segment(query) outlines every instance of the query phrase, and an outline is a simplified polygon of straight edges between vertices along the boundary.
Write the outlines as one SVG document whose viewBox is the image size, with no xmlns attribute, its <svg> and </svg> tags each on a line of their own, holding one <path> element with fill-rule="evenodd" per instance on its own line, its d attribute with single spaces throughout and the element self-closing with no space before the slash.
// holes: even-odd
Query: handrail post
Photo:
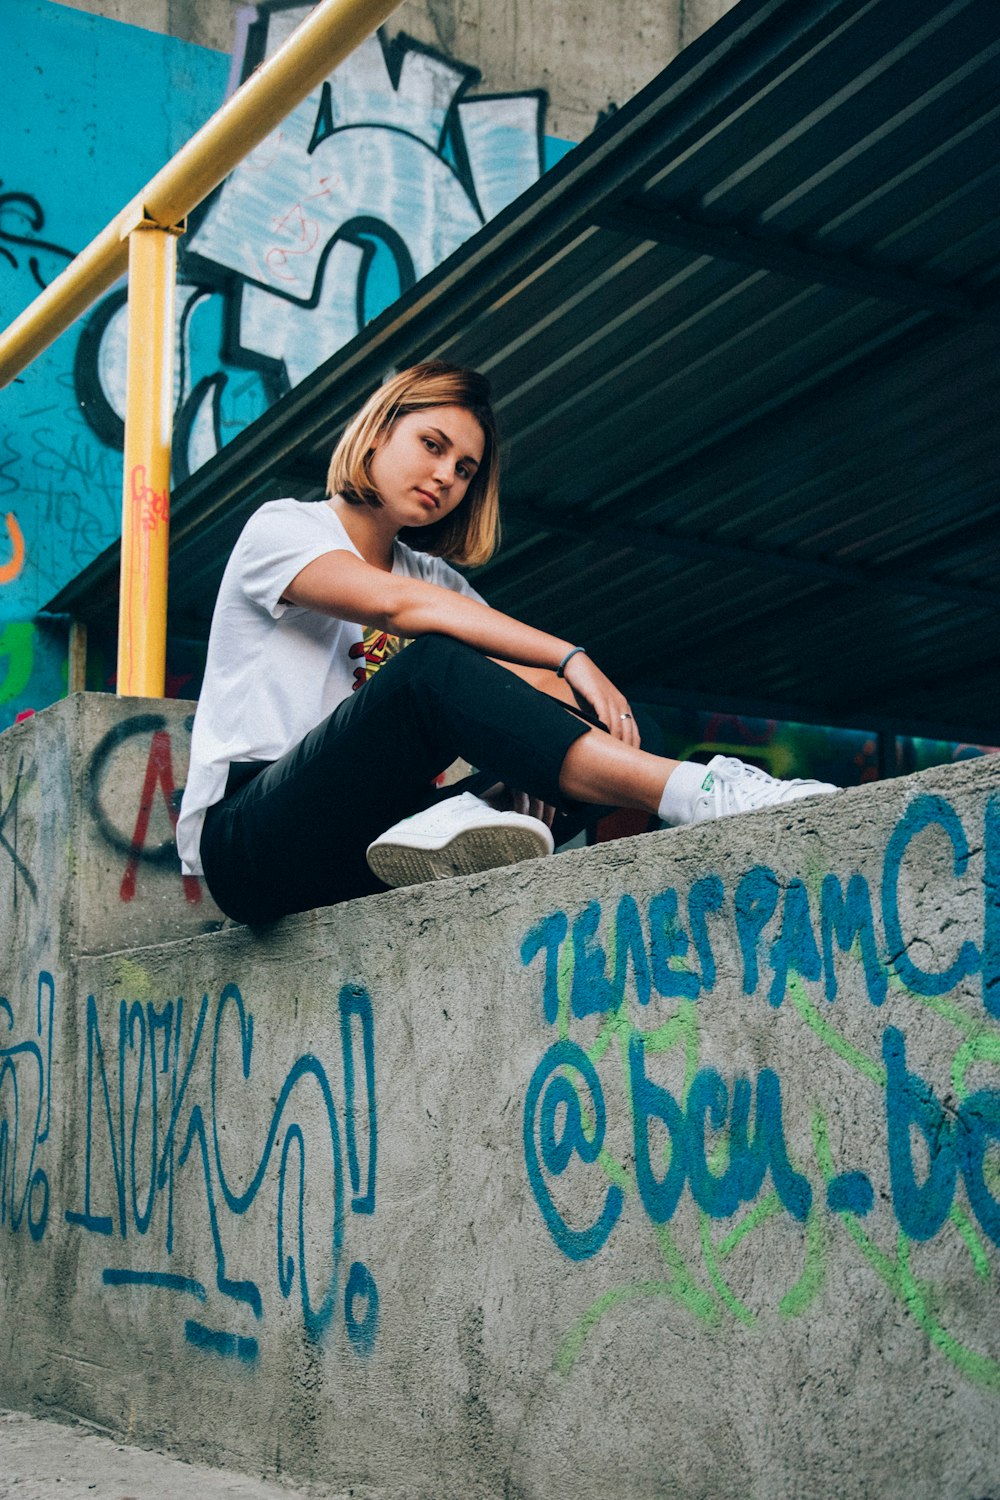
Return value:
<svg viewBox="0 0 1000 1500">
<path fill-rule="evenodd" d="M 163 227 L 143 217 L 130 228 L 123 228 L 129 247 L 127 379 L 123 484 L 122 539 L 117 681 L 117 694 L 162 698 L 165 688 L 167 584 L 171 445 L 174 396 L 174 313 L 177 237 L 184 227 Z"/>
<path fill-rule="evenodd" d="M 169 480 L 173 394 L 175 237 L 184 230 L 180 223 L 326 76 L 393 12 L 400 0 L 321 0 L 272 56 L 259 66 L 212 118 L 34 301 L 0 335 L 0 386 L 7 384 L 119 278 L 129 264 L 127 381 L 117 692 L 162 698 L 165 679 Z"/>
</svg>

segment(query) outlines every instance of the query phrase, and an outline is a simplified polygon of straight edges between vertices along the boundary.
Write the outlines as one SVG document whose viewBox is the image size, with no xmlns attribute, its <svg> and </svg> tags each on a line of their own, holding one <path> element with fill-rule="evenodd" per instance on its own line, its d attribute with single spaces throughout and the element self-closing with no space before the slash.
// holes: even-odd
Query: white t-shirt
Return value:
<svg viewBox="0 0 1000 1500">
<path fill-rule="evenodd" d="M 284 590 L 307 564 L 328 552 L 344 550 L 360 556 L 336 513 L 326 501 L 305 503 L 289 498 L 266 502 L 248 521 L 225 568 L 212 621 L 204 680 L 194 723 L 189 771 L 177 826 L 177 844 L 185 873 L 202 874 L 199 845 L 206 809 L 223 797 L 232 761 L 274 761 L 292 748 L 406 643 L 379 630 L 282 602 Z M 460 574 L 441 559 L 414 551 L 397 540 L 394 545 L 392 573 L 438 584 L 475 599 L 481 598 Z"/>
</svg>

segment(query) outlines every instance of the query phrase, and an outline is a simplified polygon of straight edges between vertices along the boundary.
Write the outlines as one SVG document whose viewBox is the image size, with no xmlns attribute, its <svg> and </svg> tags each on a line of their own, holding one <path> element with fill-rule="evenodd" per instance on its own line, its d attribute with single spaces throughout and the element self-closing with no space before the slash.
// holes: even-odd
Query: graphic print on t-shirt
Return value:
<svg viewBox="0 0 1000 1500">
<path fill-rule="evenodd" d="M 349 655 L 353 660 L 361 659 L 362 664 L 354 668 L 352 691 L 356 691 L 368 681 L 383 664 L 412 642 L 407 638 L 403 638 L 390 634 L 375 627 L 363 627 L 363 640 L 350 646 Z"/>
</svg>

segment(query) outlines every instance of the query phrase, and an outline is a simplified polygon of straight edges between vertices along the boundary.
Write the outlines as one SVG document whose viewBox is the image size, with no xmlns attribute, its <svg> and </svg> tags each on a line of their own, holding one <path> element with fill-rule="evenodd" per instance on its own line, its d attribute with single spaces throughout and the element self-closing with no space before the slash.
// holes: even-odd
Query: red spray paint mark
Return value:
<svg viewBox="0 0 1000 1500">
<path fill-rule="evenodd" d="M 167 491 L 156 491 L 146 483 L 146 467 L 141 464 L 133 466 L 130 477 L 131 507 L 134 523 L 130 532 L 130 561 L 132 577 L 138 576 L 141 580 L 143 610 L 148 612 L 150 577 L 148 546 L 143 543 L 142 532 L 151 536 L 169 521 L 169 495 Z M 134 599 L 133 590 L 129 588 L 127 596 L 126 637 L 128 644 L 128 659 L 132 660 L 132 643 L 135 638 L 133 619 Z"/>
<path fill-rule="evenodd" d="M 131 490 L 133 503 L 138 509 L 139 524 L 144 532 L 153 533 L 169 519 L 169 496 L 167 491 L 156 491 L 146 483 L 146 467 L 140 464 L 133 467 L 131 478 Z"/>
<path fill-rule="evenodd" d="M 161 788 L 172 828 L 176 829 L 177 811 L 174 805 L 175 789 L 170 736 L 166 729 L 153 732 L 132 843 L 132 851 L 121 883 L 120 894 L 122 902 L 130 902 L 135 895 L 138 866 L 146 840 L 157 786 Z M 186 899 L 191 905 L 201 902 L 201 886 L 196 876 L 181 875 Z"/>
</svg>

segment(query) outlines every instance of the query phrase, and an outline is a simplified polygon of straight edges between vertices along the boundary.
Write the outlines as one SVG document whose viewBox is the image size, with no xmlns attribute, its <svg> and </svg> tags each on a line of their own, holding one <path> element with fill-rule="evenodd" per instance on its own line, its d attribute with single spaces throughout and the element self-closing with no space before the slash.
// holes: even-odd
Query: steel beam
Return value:
<svg viewBox="0 0 1000 1500">
<path fill-rule="evenodd" d="M 740 544 L 726 543 L 707 537 L 690 536 L 631 520 L 624 529 L 618 521 L 589 517 L 584 510 L 558 514 L 547 508 L 513 500 L 504 500 L 504 519 L 579 542 L 620 551 L 631 550 L 642 556 L 665 555 L 684 558 L 692 562 L 760 570 L 772 576 L 795 577 L 821 584 L 919 598 L 937 599 L 996 613 L 1000 604 L 1000 594 L 996 589 L 920 576 L 902 568 L 869 568 Z M 502 553 L 494 566 L 503 564 Z"/>
<path fill-rule="evenodd" d="M 808 284 L 828 286 L 958 319 L 996 316 L 994 309 L 980 306 L 961 290 L 879 267 L 868 266 L 844 256 L 835 256 L 802 248 L 782 239 L 749 234 L 733 223 L 696 221 L 653 199 L 636 197 L 626 201 L 605 204 L 591 219 L 595 226 L 623 235 L 683 249 L 785 276 Z"/>
</svg>

